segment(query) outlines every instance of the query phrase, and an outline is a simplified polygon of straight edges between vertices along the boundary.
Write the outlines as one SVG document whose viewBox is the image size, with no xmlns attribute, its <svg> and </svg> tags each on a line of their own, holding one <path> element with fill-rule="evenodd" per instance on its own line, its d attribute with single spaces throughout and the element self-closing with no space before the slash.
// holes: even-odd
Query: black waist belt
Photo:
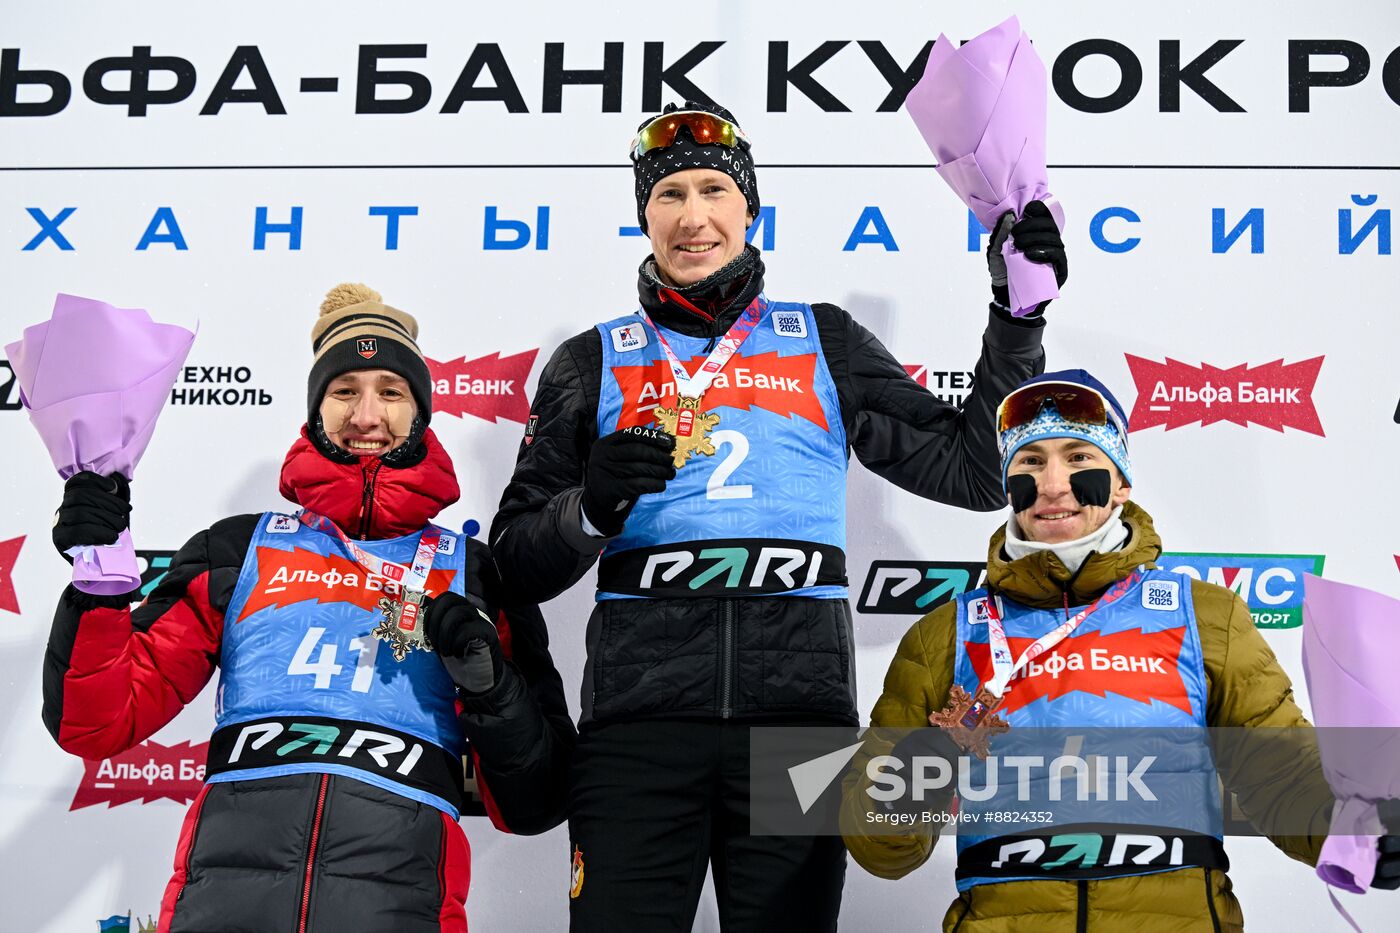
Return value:
<svg viewBox="0 0 1400 933">
<path fill-rule="evenodd" d="M 782 539 L 708 539 L 704 540 L 632 549 L 604 556 L 599 563 L 597 588 L 601 591 L 643 597 L 746 596 L 779 594 L 809 586 L 847 586 L 844 551 L 837 547 L 811 542 Z"/>
<path fill-rule="evenodd" d="M 464 775 L 462 759 L 427 740 L 378 724 L 311 716 L 265 718 L 232 724 L 216 730 L 210 740 L 206 775 L 295 764 L 336 765 L 351 768 L 437 796 L 461 810 L 463 799 Z"/>
<path fill-rule="evenodd" d="M 1105 826 L 1065 826 L 1039 833 L 998 836 L 967 847 L 959 853 L 956 879 L 986 878 L 995 879 L 1042 877 L 1048 880 L 1100 879 L 1191 867 L 1228 870 L 1229 862 L 1220 838 L 1159 827 Z"/>
</svg>

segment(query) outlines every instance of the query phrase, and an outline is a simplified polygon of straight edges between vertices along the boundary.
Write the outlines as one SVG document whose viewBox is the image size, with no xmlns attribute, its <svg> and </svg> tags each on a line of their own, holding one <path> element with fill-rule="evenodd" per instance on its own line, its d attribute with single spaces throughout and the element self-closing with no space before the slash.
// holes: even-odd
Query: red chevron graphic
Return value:
<svg viewBox="0 0 1400 933">
<path fill-rule="evenodd" d="M 734 357 L 703 395 L 706 412 L 724 406 L 746 409 L 760 408 L 785 417 L 799 416 L 825 430 L 829 426 L 814 388 L 815 353 L 781 357 L 776 351 L 754 355 Z M 623 393 L 623 406 L 616 429 L 653 423 L 652 410 L 658 405 L 673 405 L 676 396 L 670 367 L 664 359 L 647 365 L 613 367 L 612 371 Z M 706 356 L 695 356 L 684 363 L 688 372 L 694 375 Z M 672 386 L 663 398 L 661 391 L 667 384 Z"/>
<path fill-rule="evenodd" d="M 1147 634 L 1137 629 L 1102 636 L 1097 630 L 1067 638 L 1035 660 L 1039 673 L 1023 669 L 1013 678 L 999 712 L 1010 713 L 1043 697 L 1051 701 L 1076 691 L 1103 697 L 1110 693 L 1149 705 L 1154 698 L 1191 714 L 1192 710 L 1178 663 L 1186 628 L 1182 627 Z M 965 642 L 965 650 L 981 682 L 989 681 L 993 673 L 988 644 Z M 1035 639 L 1008 637 L 1012 658 L 1017 658 Z M 1058 667 L 1061 662 L 1066 666 L 1054 675 L 1049 666 Z M 1095 664 L 1108 665 L 1108 669 L 1095 669 Z M 1139 669 L 1132 670 L 1134 659 Z"/>
<path fill-rule="evenodd" d="M 20 609 L 12 573 L 25 537 L 21 536 L 16 538 L 0 542 L 0 609 L 19 614 Z"/>
<path fill-rule="evenodd" d="M 529 416 L 529 404 L 524 388 L 539 349 L 533 349 L 507 357 L 494 353 L 469 361 L 465 359 L 443 362 L 427 359 L 434 395 L 434 413 L 444 413 L 460 417 L 470 415 L 496 423 L 501 419 L 524 424 Z"/>
<path fill-rule="evenodd" d="M 397 583 L 382 577 L 373 577 L 374 586 L 370 586 L 371 576 L 357 564 L 337 554 L 323 555 L 299 548 L 288 551 L 265 547 L 257 547 L 258 580 L 235 622 L 239 622 L 268 607 L 281 607 L 308 600 L 320 602 L 345 602 L 367 609 L 374 608 L 383 595 L 398 595 L 400 588 Z M 434 595 L 449 589 L 456 573 L 455 569 L 432 569 L 428 577 L 427 592 Z"/>
<path fill-rule="evenodd" d="M 1168 358 L 1162 364 L 1125 353 L 1138 393 L 1128 426 L 1131 432 L 1165 424 L 1167 431 L 1199 421 L 1204 426 L 1225 420 L 1246 428 L 1251 422 L 1282 433 L 1285 426 L 1323 437 L 1325 436 L 1311 396 L 1324 356 L 1285 365 L 1281 359 L 1252 368 L 1244 363 L 1225 370 L 1204 363 L 1197 367 Z M 1262 402 L 1254 399 L 1260 392 L 1266 397 Z"/>
</svg>

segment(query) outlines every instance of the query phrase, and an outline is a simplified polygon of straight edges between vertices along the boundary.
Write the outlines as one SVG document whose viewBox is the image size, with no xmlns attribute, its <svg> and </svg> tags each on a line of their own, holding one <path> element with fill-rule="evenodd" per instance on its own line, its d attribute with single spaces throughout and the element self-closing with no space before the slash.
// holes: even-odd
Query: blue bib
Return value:
<svg viewBox="0 0 1400 933">
<path fill-rule="evenodd" d="M 958 889 L 1002 881 L 1110 877 L 1172 870 L 1190 865 L 1224 867 L 1219 790 L 1205 729 L 1207 684 L 1191 595 L 1190 577 L 1157 569 L 1143 572 L 1122 597 L 1094 611 L 1067 637 L 1014 675 L 997 711 L 1011 725 L 1010 731 L 992 739 L 992 753 L 1002 766 L 1000 775 L 973 759 L 969 785 L 998 790 L 985 800 L 964 793 L 958 825 Z M 988 633 L 988 590 L 980 589 L 957 597 L 955 683 L 973 695 L 993 676 Z M 1065 609 L 1033 609 L 999 596 L 996 601 L 1014 664 L 1028 645 L 1066 620 Z M 1047 766 L 1024 771 L 1025 783 L 1017 787 L 1018 772 L 1006 772 L 1007 755 L 1041 758 Z"/>
<path fill-rule="evenodd" d="M 265 512 L 258 525 L 225 616 L 216 716 L 219 729 L 211 746 L 211 782 L 305 772 L 346 774 L 457 815 L 460 800 L 453 799 L 452 782 L 460 792 L 464 739 L 455 714 L 455 686 L 437 655 L 416 649 L 397 662 L 386 644 L 369 634 L 383 617 L 377 603 L 397 586 L 362 569 L 338 539 L 306 527 L 293 515 Z M 428 593 L 463 592 L 465 546 L 458 536 L 444 530 L 427 584 Z M 402 564 L 411 564 L 420 535 L 358 543 L 373 555 Z"/>
<path fill-rule="evenodd" d="M 627 519 L 624 532 L 607 546 L 599 566 L 599 599 L 633 597 L 785 595 L 843 599 L 846 593 L 844 564 L 847 450 L 838 396 L 821 349 L 813 313 L 807 304 L 766 303 L 758 324 L 703 395 L 702 410 L 720 417 L 709 436 L 716 453 L 692 455 L 662 493 L 642 496 Z M 657 406 L 675 406 L 675 383 L 655 331 L 635 314 L 598 324 L 603 353 L 597 428 L 600 437 L 633 425 L 652 425 Z M 712 349 L 712 340 L 663 330 L 668 343 L 693 373 Z"/>
</svg>

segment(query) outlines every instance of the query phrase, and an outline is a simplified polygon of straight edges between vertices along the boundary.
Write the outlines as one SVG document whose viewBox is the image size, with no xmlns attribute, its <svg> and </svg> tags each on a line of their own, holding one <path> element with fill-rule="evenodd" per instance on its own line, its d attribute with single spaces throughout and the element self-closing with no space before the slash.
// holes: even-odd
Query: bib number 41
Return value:
<svg viewBox="0 0 1400 933">
<path fill-rule="evenodd" d="M 326 629 L 322 627 L 309 627 L 294 654 L 286 671 L 289 676 L 314 676 L 313 688 L 318 689 L 331 689 L 333 678 L 342 673 L 344 667 L 336 661 L 339 646 L 333 639 L 321 644 Z M 350 687 L 351 691 L 367 693 L 372 685 L 379 641 L 367 635 L 352 638 L 348 647 L 357 654 L 353 678 Z"/>
</svg>

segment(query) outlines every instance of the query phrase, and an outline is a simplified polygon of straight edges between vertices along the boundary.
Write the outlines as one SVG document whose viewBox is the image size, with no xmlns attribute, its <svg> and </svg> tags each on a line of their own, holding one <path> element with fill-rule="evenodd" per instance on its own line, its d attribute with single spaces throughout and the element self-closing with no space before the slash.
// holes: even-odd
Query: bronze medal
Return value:
<svg viewBox="0 0 1400 933">
<path fill-rule="evenodd" d="M 953 685 L 950 690 L 948 703 L 943 710 L 929 715 L 930 723 L 943 729 L 961 749 L 974 755 L 980 760 L 984 760 L 989 752 L 992 736 L 1008 732 L 1011 726 L 995 710 L 1003 700 L 985 687 L 981 688 L 975 698 L 959 685 Z"/>
</svg>

